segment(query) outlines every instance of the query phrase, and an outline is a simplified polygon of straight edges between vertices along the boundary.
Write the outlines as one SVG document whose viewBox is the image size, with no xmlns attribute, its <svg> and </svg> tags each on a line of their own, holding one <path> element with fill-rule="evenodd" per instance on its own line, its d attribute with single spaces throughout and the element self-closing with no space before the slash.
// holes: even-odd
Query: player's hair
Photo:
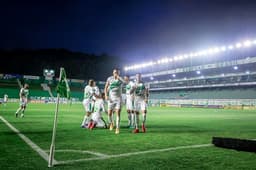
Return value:
<svg viewBox="0 0 256 170">
<path fill-rule="evenodd" d="M 115 69 L 120 76 L 120 69 L 118 68 L 114 68 L 113 71 L 113 73 Z"/>
<path fill-rule="evenodd" d="M 94 81 L 93 79 L 89 79 L 88 83 L 91 87 L 93 85 Z"/>
<path fill-rule="evenodd" d="M 128 75 L 123 76 L 126 77 L 130 78 L 130 76 Z"/>
<path fill-rule="evenodd" d="M 115 70 L 120 71 L 120 69 L 116 67 L 112 69 Z"/>
<path fill-rule="evenodd" d="M 28 87 L 29 89 L 29 84 L 26 83 L 22 86 L 24 87 Z"/>
</svg>

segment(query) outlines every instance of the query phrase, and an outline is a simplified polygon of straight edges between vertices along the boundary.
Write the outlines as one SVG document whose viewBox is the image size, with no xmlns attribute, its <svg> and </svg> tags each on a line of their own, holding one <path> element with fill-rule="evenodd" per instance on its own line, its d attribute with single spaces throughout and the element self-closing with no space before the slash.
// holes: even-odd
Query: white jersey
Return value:
<svg viewBox="0 0 256 170">
<path fill-rule="evenodd" d="M 84 99 L 92 99 L 94 94 L 95 94 L 95 91 L 94 87 L 92 87 L 88 85 L 87 85 L 84 90 Z"/>
<path fill-rule="evenodd" d="M 92 114 L 92 120 L 98 124 L 98 123 L 103 122 L 101 121 L 102 115 L 102 114 L 100 113 L 105 112 L 104 103 L 103 99 L 97 99 L 95 102 L 94 108 L 94 112 Z"/>
<path fill-rule="evenodd" d="M 104 103 L 103 99 L 96 99 L 94 107 L 94 112 L 99 112 L 97 113 L 105 112 Z"/>
<path fill-rule="evenodd" d="M 136 89 L 135 87 L 135 93 L 134 91 L 135 97 L 139 97 L 145 99 L 146 98 L 147 88 L 144 83 L 145 82 L 140 81 L 142 82 L 136 82 L 135 85 Z"/>
<path fill-rule="evenodd" d="M 8 100 L 8 95 L 6 93 L 4 96 L 4 102 L 7 102 Z"/>
<path fill-rule="evenodd" d="M 25 88 L 21 88 L 20 91 L 20 106 L 24 106 L 24 108 L 27 104 L 28 100 L 29 90 Z"/>
<path fill-rule="evenodd" d="M 131 81 L 125 86 L 126 92 L 126 96 L 127 98 L 135 96 L 134 95 L 134 93 L 131 94 L 131 90 L 134 88 L 135 84 L 135 83 Z"/>
<path fill-rule="evenodd" d="M 122 89 L 122 87 L 123 81 L 119 79 L 116 79 L 112 76 L 107 79 L 107 83 L 109 83 L 109 89 L 108 89 L 110 100 L 114 100 L 118 98 L 121 99 Z"/>
<path fill-rule="evenodd" d="M 95 94 L 99 96 L 100 94 L 100 90 L 98 86 L 94 86 L 94 88 Z"/>
<path fill-rule="evenodd" d="M 20 97 L 23 99 L 27 99 L 29 94 L 29 90 L 24 88 L 21 88 L 20 91 Z"/>
</svg>

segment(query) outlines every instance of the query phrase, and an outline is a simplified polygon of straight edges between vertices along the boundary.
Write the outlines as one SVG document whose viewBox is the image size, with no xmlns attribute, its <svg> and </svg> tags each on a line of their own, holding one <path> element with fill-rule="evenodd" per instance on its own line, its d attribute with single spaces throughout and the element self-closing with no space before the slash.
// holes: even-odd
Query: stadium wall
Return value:
<svg viewBox="0 0 256 170">
<path fill-rule="evenodd" d="M 150 98 L 153 99 L 256 99 L 256 87 L 229 87 L 227 88 L 214 88 L 194 89 L 172 90 L 155 91 L 151 91 L 150 94 Z"/>
</svg>

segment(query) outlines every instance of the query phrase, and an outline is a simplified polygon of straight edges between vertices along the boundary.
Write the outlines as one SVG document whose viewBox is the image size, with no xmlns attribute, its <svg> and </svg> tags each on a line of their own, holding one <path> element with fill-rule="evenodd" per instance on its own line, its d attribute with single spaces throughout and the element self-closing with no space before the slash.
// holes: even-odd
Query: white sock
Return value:
<svg viewBox="0 0 256 170">
<path fill-rule="evenodd" d="M 142 115 L 143 120 L 143 124 L 145 124 L 146 120 L 146 114 L 144 112 Z"/>
<path fill-rule="evenodd" d="M 22 108 L 18 108 L 16 112 L 17 115 L 20 111 L 21 109 Z"/>
<path fill-rule="evenodd" d="M 135 119 L 134 121 L 135 117 L 135 114 L 133 113 L 131 113 L 131 124 L 133 127 L 135 123 Z"/>
<path fill-rule="evenodd" d="M 135 114 L 135 129 L 138 129 L 139 118 L 139 114 Z"/>
<path fill-rule="evenodd" d="M 82 122 L 81 126 L 85 126 L 86 123 L 88 119 L 88 117 L 89 116 L 85 115 Z"/>
<path fill-rule="evenodd" d="M 131 113 L 128 113 L 128 126 L 131 126 L 132 121 L 131 120 Z"/>
<path fill-rule="evenodd" d="M 120 128 L 120 116 L 117 116 L 116 119 L 116 128 Z"/>
<path fill-rule="evenodd" d="M 109 115 L 108 116 L 108 120 L 109 124 L 113 123 L 113 115 L 112 117 L 113 114 Z"/>
</svg>

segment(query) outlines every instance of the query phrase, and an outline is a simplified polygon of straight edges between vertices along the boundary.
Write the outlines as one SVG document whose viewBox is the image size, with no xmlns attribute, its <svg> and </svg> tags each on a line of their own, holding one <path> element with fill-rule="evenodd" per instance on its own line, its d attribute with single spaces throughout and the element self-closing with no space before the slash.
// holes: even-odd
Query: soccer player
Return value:
<svg viewBox="0 0 256 170">
<path fill-rule="evenodd" d="M 21 110 L 21 116 L 19 117 L 24 117 L 24 114 L 28 100 L 29 90 L 29 86 L 28 84 L 24 84 L 24 85 L 20 90 L 19 96 L 20 98 L 20 106 L 17 110 L 15 114 L 15 115 L 17 119 L 18 115 L 20 112 Z"/>
<path fill-rule="evenodd" d="M 134 93 L 131 93 L 131 89 L 132 90 L 134 86 L 134 82 L 130 80 L 129 76 L 126 75 L 124 78 L 126 85 L 125 87 L 126 91 L 126 108 L 128 116 L 128 127 L 133 128 L 134 126 L 134 114 L 133 109 L 134 111 Z"/>
<path fill-rule="evenodd" d="M 112 132 L 114 126 L 113 121 L 112 115 L 115 110 L 116 116 L 116 129 L 115 134 L 119 134 L 120 130 L 120 118 L 121 106 L 122 96 L 121 98 L 122 90 L 122 85 L 124 82 L 124 81 L 120 76 L 120 72 L 118 69 L 114 69 L 113 72 L 113 76 L 111 76 L 107 79 L 104 91 L 105 95 L 105 99 L 108 100 L 108 114 L 109 128 Z"/>
<path fill-rule="evenodd" d="M 93 84 L 94 90 L 94 96 L 97 97 L 101 97 L 100 90 L 98 86 L 97 87 L 95 80 Z"/>
<path fill-rule="evenodd" d="M 146 133 L 146 129 L 145 126 L 146 120 L 147 106 L 149 93 L 148 89 L 145 85 L 143 81 L 142 83 L 141 76 L 141 74 L 139 73 L 140 74 L 136 74 L 136 80 L 135 85 L 132 91 L 132 92 L 134 91 L 135 98 L 134 101 L 135 119 L 135 130 L 132 132 L 137 133 L 139 132 L 139 113 L 141 110 L 142 114 L 142 132 Z"/>
<path fill-rule="evenodd" d="M 88 126 L 88 128 L 92 130 L 95 127 L 102 127 L 107 128 L 107 125 L 105 121 L 102 116 L 102 112 L 106 112 L 107 113 L 105 110 L 104 103 L 104 93 L 101 98 L 101 95 L 99 95 L 97 96 L 95 101 L 94 112 L 92 113 L 92 117 L 91 121 Z"/>
<path fill-rule="evenodd" d="M 8 95 L 6 94 L 4 94 L 4 98 L 3 101 L 5 107 L 8 101 Z"/>
<path fill-rule="evenodd" d="M 84 128 L 86 127 L 86 124 L 88 124 L 89 118 L 92 112 L 93 104 L 93 98 L 95 91 L 93 86 L 94 84 L 94 80 L 90 79 L 88 82 L 88 84 L 84 89 L 84 96 L 83 105 L 85 110 L 85 114 L 82 122 L 81 127 Z"/>
</svg>

